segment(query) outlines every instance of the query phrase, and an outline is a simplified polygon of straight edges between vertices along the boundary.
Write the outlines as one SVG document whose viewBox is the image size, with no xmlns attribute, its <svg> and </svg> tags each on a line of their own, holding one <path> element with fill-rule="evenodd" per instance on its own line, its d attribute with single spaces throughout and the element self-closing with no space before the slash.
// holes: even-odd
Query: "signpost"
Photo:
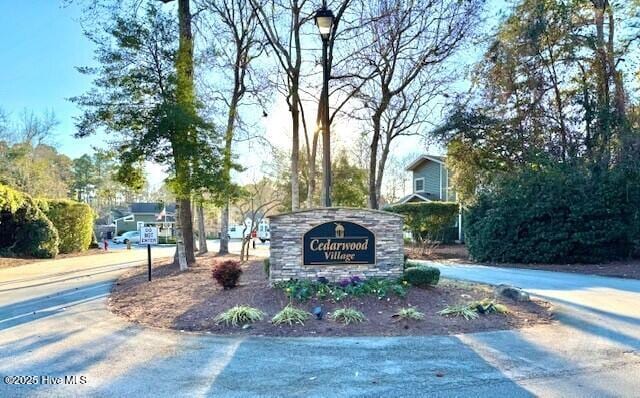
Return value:
<svg viewBox="0 0 640 398">
<path fill-rule="evenodd" d="M 147 244 L 148 262 L 148 281 L 151 281 L 151 245 L 158 244 L 158 231 L 157 227 L 140 227 L 140 244 Z"/>
</svg>

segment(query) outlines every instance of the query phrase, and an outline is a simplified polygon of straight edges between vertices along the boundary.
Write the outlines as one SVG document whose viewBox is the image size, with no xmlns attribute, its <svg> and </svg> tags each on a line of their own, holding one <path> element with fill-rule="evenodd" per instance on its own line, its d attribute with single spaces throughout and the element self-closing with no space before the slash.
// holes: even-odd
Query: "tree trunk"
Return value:
<svg viewBox="0 0 640 398">
<path fill-rule="evenodd" d="M 206 239 L 205 222 L 204 217 L 204 211 L 202 202 L 199 202 L 197 207 L 198 217 L 198 222 L 199 250 L 199 254 L 204 254 L 208 252 L 207 244 Z"/>
<path fill-rule="evenodd" d="M 373 117 L 373 135 L 370 147 L 369 172 L 369 185 L 368 189 L 369 193 L 368 206 L 372 209 L 378 209 L 379 206 L 377 193 L 376 192 L 377 160 L 378 148 L 380 136 L 380 119 L 377 113 Z"/>
<path fill-rule="evenodd" d="M 245 255 L 245 245 L 247 245 L 247 241 L 248 242 L 245 236 L 246 234 L 246 223 L 245 226 L 242 231 L 241 243 L 240 260 L 242 262 L 244 262 L 246 260 Z"/>
<path fill-rule="evenodd" d="M 223 173 L 225 178 L 229 184 L 231 183 L 230 179 L 232 146 L 238 99 L 236 93 L 234 92 L 228 114 L 227 126 L 225 136 L 224 160 L 223 165 L 224 169 Z M 221 226 L 220 245 L 218 253 L 220 255 L 225 255 L 229 253 L 228 246 L 229 241 L 228 237 L 229 215 L 229 199 L 227 196 L 227 201 L 221 214 Z"/>
<path fill-rule="evenodd" d="M 606 0 L 596 0 L 594 3 L 594 21 L 596 28 L 596 41 L 595 45 L 596 55 L 595 69 L 596 71 L 598 99 L 598 108 L 597 115 L 598 127 L 595 132 L 599 137 L 598 143 L 599 145 L 599 164 L 602 169 L 607 169 L 610 159 L 609 146 L 609 142 L 611 131 L 611 125 L 609 121 L 610 97 L 608 62 L 604 36 L 604 14 L 606 6 Z"/>
<path fill-rule="evenodd" d="M 316 188 L 317 173 L 316 162 L 317 151 L 318 137 L 319 131 L 316 127 L 313 138 L 312 145 L 308 162 L 308 178 L 307 201 L 307 208 L 314 208 L 314 199 Z"/>
<path fill-rule="evenodd" d="M 191 208 L 191 200 L 188 198 L 184 199 L 180 199 L 180 214 L 182 226 L 182 230 L 184 242 L 185 253 L 187 265 L 191 265 L 195 263 L 194 241 L 193 238 L 193 224 Z"/>
<path fill-rule="evenodd" d="M 567 131 L 564 113 L 564 107 L 559 86 L 559 81 L 555 65 L 556 61 L 552 46 L 548 44 L 547 49 L 550 59 L 549 64 L 547 68 L 551 75 L 556 107 L 558 114 L 559 123 L 560 123 L 561 152 L 561 156 L 563 163 L 566 162 L 566 159 L 568 151 L 568 146 Z"/>
<path fill-rule="evenodd" d="M 381 192 L 381 188 L 384 175 L 385 168 L 389 153 L 391 143 L 387 142 L 383 147 L 382 153 L 380 159 L 377 166 L 377 170 L 375 187 L 376 203 L 380 205 Z"/>
<path fill-rule="evenodd" d="M 607 45 L 608 53 L 609 73 L 614 85 L 614 106 L 617 118 L 617 122 L 621 125 L 624 123 L 626 116 L 625 112 L 626 102 L 624 88 L 621 73 L 617 71 L 616 66 L 614 44 L 615 46 L 615 25 L 614 10 L 612 6 L 608 5 L 607 9 L 608 15 L 608 24 L 609 28 Z"/>
<path fill-rule="evenodd" d="M 290 179 L 291 185 L 291 203 L 292 211 L 295 211 L 299 209 L 299 135 L 299 101 L 296 82 L 292 87 L 291 109 L 292 119 L 292 138 L 291 161 L 291 175 Z"/>
<path fill-rule="evenodd" d="M 178 264 L 181 271 L 187 270 L 188 266 L 185 249 L 183 236 L 182 217 L 182 210 L 181 212 L 182 202 L 178 200 L 176 204 L 175 223 L 176 247 L 176 251 L 174 257 L 174 263 Z"/>
<path fill-rule="evenodd" d="M 190 194 L 189 188 L 181 188 L 189 185 L 190 175 L 189 147 L 195 144 L 194 126 L 189 125 L 182 131 L 177 131 L 172 138 L 176 175 L 181 190 L 178 194 L 180 225 L 180 234 L 184 243 L 184 254 L 187 266 L 195 263 L 193 225 Z M 191 27 L 191 21 L 190 4 L 189 0 L 178 0 L 179 36 L 179 46 L 176 61 L 176 103 L 186 115 L 196 115 L 193 64 L 193 37 Z"/>
<path fill-rule="evenodd" d="M 221 228 L 220 239 L 220 245 L 218 253 L 220 255 L 225 255 L 229 253 L 229 241 L 228 237 L 229 217 L 229 206 L 228 201 L 222 210 L 221 215 L 220 230 Z"/>
</svg>

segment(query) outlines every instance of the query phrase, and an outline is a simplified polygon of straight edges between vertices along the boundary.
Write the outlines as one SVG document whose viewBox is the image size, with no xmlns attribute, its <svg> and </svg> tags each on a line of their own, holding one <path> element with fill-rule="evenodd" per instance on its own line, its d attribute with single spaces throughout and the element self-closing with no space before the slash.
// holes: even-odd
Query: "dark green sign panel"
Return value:
<svg viewBox="0 0 640 398">
<path fill-rule="evenodd" d="M 376 264 L 375 247 L 375 236 L 370 230 L 356 223 L 345 221 L 335 221 L 321 224 L 308 231 L 303 237 L 303 265 L 310 265 L 365 264 Z"/>
</svg>

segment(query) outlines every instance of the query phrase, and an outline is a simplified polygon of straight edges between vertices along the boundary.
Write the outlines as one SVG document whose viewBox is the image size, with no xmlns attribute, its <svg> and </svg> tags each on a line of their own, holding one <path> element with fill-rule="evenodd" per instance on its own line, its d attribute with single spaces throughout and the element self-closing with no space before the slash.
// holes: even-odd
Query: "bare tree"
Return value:
<svg viewBox="0 0 640 398">
<path fill-rule="evenodd" d="M 412 152 L 399 156 L 392 152 L 388 158 L 388 177 L 383 185 L 384 194 L 384 198 L 387 203 L 395 203 L 401 199 L 406 193 L 411 191 L 411 181 L 405 167 L 408 165 L 420 155 L 418 153 Z"/>
<path fill-rule="evenodd" d="M 301 94 L 300 89 L 302 70 L 303 49 L 301 40 L 303 25 L 312 19 L 313 13 L 303 11 L 307 5 L 312 3 L 308 0 L 266 0 L 262 4 L 257 0 L 249 0 L 258 17 L 258 22 L 270 47 L 275 55 L 280 69 L 284 74 L 284 92 L 289 110 L 291 114 L 292 130 L 291 171 L 290 179 L 291 185 L 291 206 L 294 211 L 300 207 L 299 186 L 299 167 L 300 133 L 301 123 L 304 119 L 301 108 Z"/>
<path fill-rule="evenodd" d="M 369 208 L 379 208 L 382 182 L 392 142 L 402 136 L 418 134 L 429 119 L 435 101 L 451 81 L 449 71 L 443 71 L 443 66 L 450 61 L 475 26 L 483 0 L 458 1 L 454 0 L 408 1 L 398 0 L 378 0 L 363 3 L 360 25 L 365 30 L 359 37 L 358 47 L 362 49 L 352 59 L 353 70 L 359 70 L 358 75 L 375 76 L 366 80 L 357 95 L 360 102 L 356 115 L 366 121 L 370 131 L 369 186 Z"/>
<path fill-rule="evenodd" d="M 235 206 L 241 222 L 244 226 L 242 234 L 243 235 L 240 257 L 240 261 L 244 261 L 248 260 L 251 234 L 263 219 L 282 204 L 282 195 L 275 185 L 271 180 L 264 178 L 256 183 L 245 186 L 245 195 L 235 203 Z M 250 221 L 249 225 L 245 224 L 248 218 Z"/>
<path fill-rule="evenodd" d="M 4 109 L 0 108 L 0 141 L 9 141 L 10 137 L 8 130 L 8 122 L 9 118 L 8 115 Z"/>
<path fill-rule="evenodd" d="M 229 202 L 237 193 L 237 189 L 231 182 L 231 170 L 238 167 L 233 163 L 232 148 L 240 120 L 240 107 L 244 97 L 248 95 L 258 99 L 263 88 L 251 62 L 263 54 L 265 47 L 257 23 L 256 15 L 249 0 L 208 0 L 203 3 L 211 12 L 213 18 L 211 26 L 212 46 L 215 54 L 213 66 L 217 68 L 219 73 L 225 76 L 216 86 L 223 84 L 223 88 L 218 87 L 214 89 L 215 100 L 222 102 L 226 114 L 223 157 L 223 177 L 226 181 L 227 191 L 222 196 L 224 200 L 220 223 L 221 231 L 219 254 L 228 254 L 228 237 L 227 233 L 229 222 Z"/>
<path fill-rule="evenodd" d="M 322 122 L 325 111 L 329 112 L 329 124 L 333 125 L 337 118 L 344 115 L 350 116 L 345 110 L 367 81 L 375 76 L 376 71 L 371 69 L 361 72 L 360 66 L 354 65 L 350 62 L 363 48 L 356 45 L 357 39 L 363 32 L 363 20 L 358 18 L 361 13 L 362 2 L 355 0 L 337 0 L 328 3 L 328 8 L 335 11 L 334 20 L 331 33 L 328 40 L 327 59 L 330 105 L 326 111 L 321 105 L 317 108 L 316 123 L 311 141 L 309 140 L 307 128 L 305 128 L 305 135 L 308 163 L 307 177 L 308 181 L 307 206 L 313 207 L 312 199 L 315 195 L 317 176 L 317 157 L 319 142 L 319 135 L 322 130 Z M 318 102 L 318 98 L 313 99 Z"/>
<path fill-rule="evenodd" d="M 52 144 L 55 128 L 59 125 L 59 121 L 52 110 L 46 111 L 39 115 L 32 110 L 23 109 L 18 116 L 17 122 L 11 125 L 9 123 L 9 116 L 0 109 L 0 139 L 15 143 L 27 143 L 35 147 L 41 144 Z"/>
</svg>

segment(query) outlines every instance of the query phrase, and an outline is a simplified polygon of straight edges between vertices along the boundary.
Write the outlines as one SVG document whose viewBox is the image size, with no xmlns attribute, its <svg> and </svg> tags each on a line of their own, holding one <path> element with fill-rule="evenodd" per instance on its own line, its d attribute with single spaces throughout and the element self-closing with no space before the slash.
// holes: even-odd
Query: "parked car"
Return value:
<svg viewBox="0 0 640 398">
<path fill-rule="evenodd" d="M 133 243 L 139 243 L 140 239 L 140 232 L 138 231 L 130 231 L 126 232 L 121 235 L 115 237 L 111 240 L 115 243 L 122 243 L 126 244 L 130 242 Z"/>
</svg>

